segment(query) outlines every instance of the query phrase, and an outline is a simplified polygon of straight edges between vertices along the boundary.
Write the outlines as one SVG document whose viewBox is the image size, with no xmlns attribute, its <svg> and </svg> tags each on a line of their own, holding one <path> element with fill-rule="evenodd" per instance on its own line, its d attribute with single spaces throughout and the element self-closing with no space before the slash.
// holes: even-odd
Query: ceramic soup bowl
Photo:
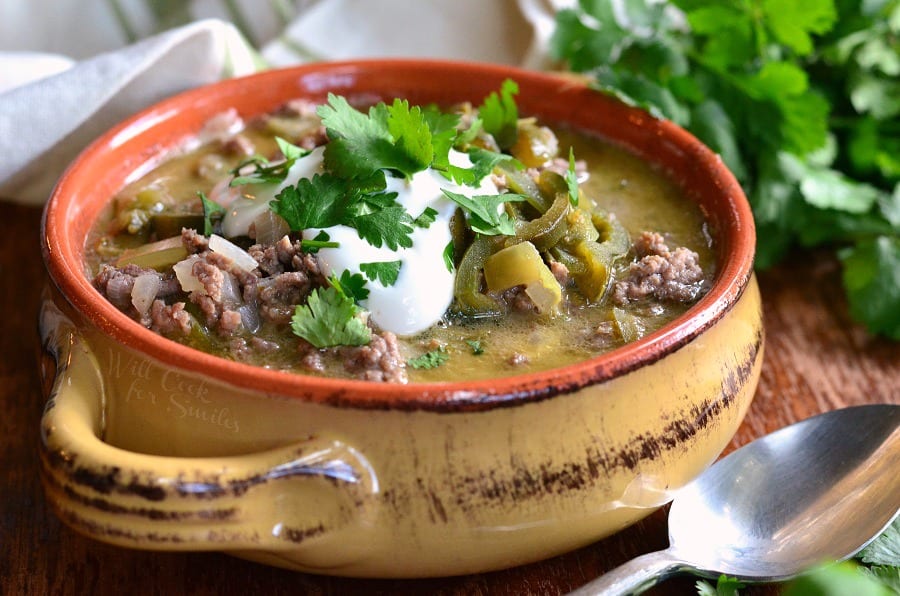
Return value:
<svg viewBox="0 0 900 596">
<path fill-rule="evenodd" d="M 108 543 L 141 549 L 223 551 L 253 560 L 309 572 L 353 576 L 412 577 L 471 573 L 523 564 L 580 547 L 623 528 L 654 511 L 718 457 L 736 431 L 756 390 L 763 350 L 760 298 L 752 270 L 755 236 L 751 212 L 739 186 L 717 156 L 684 130 L 560 76 L 494 66 L 426 61 L 367 61 L 315 64 L 228 81 L 184 93 L 137 114 L 98 139 L 67 170 L 48 203 L 43 224 L 43 254 L 52 281 L 41 314 L 47 406 L 42 422 L 42 470 L 47 498 L 61 519 L 79 532 Z M 395 384 L 321 378 L 262 369 L 199 352 L 152 333 L 108 303 L 92 285 L 85 268 L 85 238 L 102 209 L 122 186 L 196 133 L 212 115 L 234 107 L 244 118 L 264 113 L 295 97 L 324 101 L 329 91 L 351 97 L 408 98 L 416 104 L 479 101 L 509 77 L 519 82 L 519 112 L 602 136 L 657 165 L 700 206 L 716 243 L 717 272 L 710 291 L 683 316 L 639 341 L 586 361 L 550 371 L 483 381 Z"/>
</svg>

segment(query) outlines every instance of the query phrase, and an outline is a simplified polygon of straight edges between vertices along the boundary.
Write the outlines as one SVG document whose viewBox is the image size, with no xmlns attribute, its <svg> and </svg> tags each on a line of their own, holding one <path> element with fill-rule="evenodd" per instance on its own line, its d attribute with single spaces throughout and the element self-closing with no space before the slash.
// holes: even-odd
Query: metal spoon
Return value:
<svg viewBox="0 0 900 596">
<path fill-rule="evenodd" d="M 900 511 L 900 405 L 885 404 L 851 407 L 818 415 L 775 432 L 744 446 L 720 460 L 675 495 L 668 517 L 670 547 L 637 557 L 571 593 L 578 596 L 638 593 L 674 574 L 685 571 L 714 579 L 723 574 L 746 582 L 784 581 L 824 562 L 848 559 L 884 531 Z"/>
</svg>

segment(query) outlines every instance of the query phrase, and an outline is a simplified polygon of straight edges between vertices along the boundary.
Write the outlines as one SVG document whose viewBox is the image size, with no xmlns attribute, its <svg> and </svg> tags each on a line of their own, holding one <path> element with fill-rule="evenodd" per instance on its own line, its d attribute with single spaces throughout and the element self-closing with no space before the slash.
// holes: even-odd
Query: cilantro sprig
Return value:
<svg viewBox="0 0 900 596">
<path fill-rule="evenodd" d="M 371 332 L 363 320 L 359 319 L 360 309 L 352 298 L 348 296 L 337 285 L 323 288 L 316 288 L 309 294 L 307 302 L 296 307 L 291 323 L 293 332 L 319 349 L 343 345 L 352 346 L 367 345 L 371 340 Z"/>
<path fill-rule="evenodd" d="M 896 273 L 900 255 L 900 48 L 900 0 L 869 2 L 837 2 L 830 0 L 737 1 L 693 0 L 615 2 L 611 0 L 579 0 L 576 7 L 558 12 L 550 50 L 572 70 L 589 74 L 596 88 L 685 126 L 719 154 L 742 183 L 753 208 L 758 231 L 757 264 L 761 269 L 775 264 L 795 247 L 831 246 L 840 248 L 851 312 L 873 332 L 900 340 L 900 279 Z"/>
<path fill-rule="evenodd" d="M 424 353 L 416 357 L 407 360 L 408 365 L 415 369 L 431 369 L 439 367 L 449 361 L 450 355 L 444 350 L 439 348 Z"/>
<path fill-rule="evenodd" d="M 280 137 L 274 138 L 285 159 L 274 162 L 261 155 L 254 155 L 243 161 L 230 172 L 235 176 L 228 184 L 232 187 L 250 184 L 276 184 L 284 181 L 288 172 L 299 159 L 309 154 L 310 151 L 294 145 Z"/>
</svg>

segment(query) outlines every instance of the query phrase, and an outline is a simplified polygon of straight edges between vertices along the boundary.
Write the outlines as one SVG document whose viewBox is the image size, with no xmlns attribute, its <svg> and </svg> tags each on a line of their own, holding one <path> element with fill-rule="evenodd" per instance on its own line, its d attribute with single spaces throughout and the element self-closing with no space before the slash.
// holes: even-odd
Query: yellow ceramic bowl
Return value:
<svg viewBox="0 0 900 596">
<path fill-rule="evenodd" d="M 735 432 L 751 400 L 759 374 L 763 342 L 759 293 L 751 270 L 755 238 L 752 217 L 740 187 L 715 155 L 682 129 L 595 92 L 570 79 L 495 66 L 421 61 L 375 61 L 303 66 L 225 82 L 183 94 L 138 114 L 94 142 L 63 175 L 45 211 L 42 248 L 53 284 L 41 314 L 49 397 L 43 421 L 42 463 L 47 497 L 60 517 L 78 531 L 107 542 L 141 549 L 221 551 L 298 570 L 339 575 L 404 577 L 461 574 L 518 565 L 582 546 L 631 524 L 663 504 L 718 456 Z M 520 84 L 520 112 L 603 135 L 663 168 L 702 207 L 717 245 L 718 273 L 710 292 L 679 319 L 634 344 L 566 368 L 490 381 L 395 385 L 289 375 L 224 360 L 169 341 L 148 331 L 102 299 L 85 273 L 84 240 L 98 213 L 124 183 L 201 129 L 206 119 L 232 106 L 244 117 L 263 113 L 296 96 L 321 101 L 329 91 L 353 97 L 405 97 L 416 103 L 478 101 L 510 76 Z"/>
</svg>

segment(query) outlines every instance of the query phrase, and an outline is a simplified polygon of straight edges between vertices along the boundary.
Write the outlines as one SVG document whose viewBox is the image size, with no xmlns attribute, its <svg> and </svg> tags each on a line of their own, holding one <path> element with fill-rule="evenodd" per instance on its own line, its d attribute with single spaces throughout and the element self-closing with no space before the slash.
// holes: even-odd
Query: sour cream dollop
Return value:
<svg viewBox="0 0 900 596">
<path fill-rule="evenodd" d="M 323 273 L 339 275 L 347 269 L 350 273 L 361 273 L 361 264 L 401 261 L 398 278 L 392 286 L 386 286 L 376 280 L 367 280 L 368 298 L 360 303 L 370 314 L 370 319 L 382 329 L 403 336 L 413 335 L 429 328 L 440 320 L 452 302 L 455 274 L 446 267 L 443 256 L 444 250 L 451 241 L 450 221 L 458 206 L 443 194 L 442 189 L 467 196 L 498 194 L 498 189 L 489 176 L 484 178 L 478 187 L 461 186 L 434 170 L 428 169 L 415 174 L 409 179 L 388 177 L 386 192 L 397 192 L 397 200 L 414 219 L 430 207 L 436 211 L 435 220 L 428 228 L 415 227 L 411 235 L 412 247 L 393 250 L 385 246 L 375 247 L 360 237 L 355 229 L 342 225 L 321 229 L 308 229 L 303 232 L 304 239 L 314 239 L 322 230 L 340 247 L 320 249 L 316 255 Z M 252 221 L 267 208 L 270 201 L 285 187 L 321 171 L 324 148 L 320 147 L 296 162 L 283 183 L 263 189 L 254 199 L 239 198 L 229 208 L 223 222 L 223 230 L 226 236 L 246 235 Z M 466 168 L 472 165 L 468 155 L 451 149 L 450 161 L 453 165 Z"/>
</svg>

